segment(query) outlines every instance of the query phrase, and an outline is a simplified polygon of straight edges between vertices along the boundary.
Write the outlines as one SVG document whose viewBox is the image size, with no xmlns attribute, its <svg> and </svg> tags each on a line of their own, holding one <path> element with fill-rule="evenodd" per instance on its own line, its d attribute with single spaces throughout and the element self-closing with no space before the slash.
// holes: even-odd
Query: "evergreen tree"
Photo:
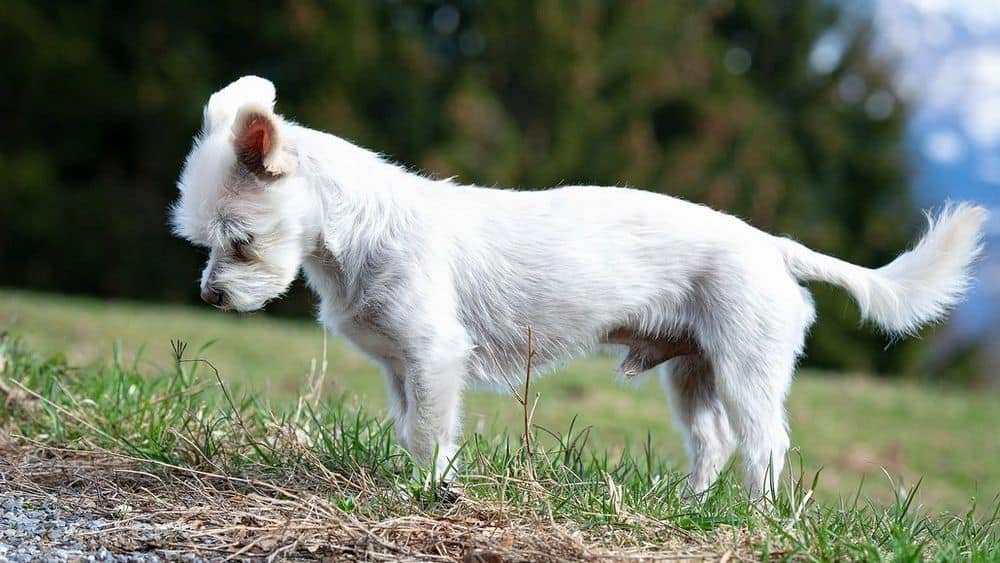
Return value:
<svg viewBox="0 0 1000 563">
<path fill-rule="evenodd" d="M 763 230 L 789 234 L 814 248 L 866 265 L 882 265 L 905 246 L 915 228 L 902 151 L 904 109 L 898 104 L 874 118 L 866 108 L 874 94 L 891 103 L 889 73 L 872 59 L 863 33 L 852 36 L 836 68 L 817 73 L 808 61 L 816 41 L 841 23 L 837 8 L 829 2 L 676 1 L 340 2 L 297 0 L 252 7 L 237 2 L 144 4 L 6 1 L 0 27 L 0 114 L 5 130 L 0 142 L 0 284 L 114 296 L 193 302 L 201 256 L 168 234 L 165 208 L 175 196 L 174 182 L 209 93 L 241 74 L 260 74 L 277 82 L 280 113 L 378 150 L 397 162 L 470 183 L 536 188 L 579 183 L 626 185 L 675 195 L 738 214 Z M 922 345 L 918 340 L 884 350 L 885 338 L 858 328 L 857 311 L 840 291 L 816 287 L 820 318 L 811 338 L 809 362 L 823 367 L 897 372 L 912 367 Z M 308 298 L 301 295 L 275 308 L 305 313 Z M 860 95 L 845 101 L 844 88 L 861 84 Z"/>
</svg>

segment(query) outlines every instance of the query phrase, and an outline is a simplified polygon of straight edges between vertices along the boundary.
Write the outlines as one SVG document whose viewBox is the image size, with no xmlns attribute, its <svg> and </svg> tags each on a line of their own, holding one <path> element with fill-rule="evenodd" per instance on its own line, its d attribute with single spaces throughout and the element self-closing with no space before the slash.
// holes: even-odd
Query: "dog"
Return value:
<svg viewBox="0 0 1000 563">
<path fill-rule="evenodd" d="M 274 112 L 276 89 L 268 80 L 248 75 L 213 94 L 204 109 L 204 123 L 183 166 L 171 215 L 174 233 L 210 252 L 200 280 L 201 299 L 222 310 L 255 311 L 287 290 L 300 271 L 319 298 L 319 321 L 342 335 L 381 366 L 386 377 L 391 415 L 401 444 L 420 465 L 453 476 L 463 390 L 472 385 L 497 386 L 519 379 L 525 366 L 530 326 L 534 364 L 547 366 L 610 344 L 623 350 L 622 372 L 629 377 L 657 367 L 691 457 L 687 489 L 697 495 L 710 487 L 737 447 L 743 455 L 743 484 L 751 496 L 762 496 L 769 478 L 780 476 L 789 440 L 784 403 L 806 335 L 815 318 L 814 302 L 802 282 L 821 281 L 844 287 L 857 302 L 862 316 L 893 336 L 906 336 L 943 317 L 969 286 L 971 266 L 981 250 L 986 209 L 966 203 L 949 205 L 932 218 L 920 242 L 884 267 L 869 270 L 814 251 L 790 239 L 767 234 L 730 215 L 670 196 L 626 188 L 575 186 L 528 192 L 468 186 L 415 174 L 341 138 L 290 122 Z"/>
</svg>

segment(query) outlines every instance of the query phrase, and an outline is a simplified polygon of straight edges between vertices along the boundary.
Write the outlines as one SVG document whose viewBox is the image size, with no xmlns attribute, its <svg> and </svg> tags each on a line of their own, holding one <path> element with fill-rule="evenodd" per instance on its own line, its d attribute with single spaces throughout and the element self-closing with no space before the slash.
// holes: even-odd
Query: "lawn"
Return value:
<svg viewBox="0 0 1000 563">
<path fill-rule="evenodd" d="M 64 297 L 0 290 L 0 443 L 0 495 L 34 506 L 57 506 L 98 520 L 101 533 L 85 535 L 86 545 L 119 553 L 200 554 L 207 557 L 247 556 L 494 561 L 498 560 L 661 558 L 858 560 L 919 558 L 991 560 L 997 543 L 1000 467 L 992 431 L 1000 420 L 995 397 L 827 374 L 801 373 L 790 401 L 795 453 L 779 496 L 760 503 L 748 502 L 731 471 L 699 502 L 680 496 L 684 462 L 681 444 L 669 427 L 669 412 L 654 379 L 626 385 L 613 381 L 611 359 L 579 360 L 537 382 L 533 390 L 539 396 L 531 449 L 521 446 L 522 408 L 509 393 L 470 392 L 461 477 L 447 490 L 434 486 L 393 443 L 391 427 L 385 423 L 380 375 L 358 354 L 334 338 L 327 341 L 327 370 L 321 386 L 324 333 L 311 322 L 225 314 L 214 311 Z M 209 367 L 194 358 L 209 359 L 225 386 Z"/>
<path fill-rule="evenodd" d="M 994 395 L 968 393 L 957 389 L 804 371 L 798 375 L 788 405 L 793 436 L 793 467 L 801 462 L 808 476 L 822 468 L 817 495 L 827 500 L 854 495 L 863 478 L 865 495 L 887 504 L 897 490 L 922 481 L 916 501 L 927 511 L 964 512 L 974 499 L 986 507 L 1000 491 L 1000 444 L 995 433 L 1000 426 L 1000 400 Z M 237 394 L 255 394 L 279 401 L 294 401 L 307 386 L 308 374 L 322 362 L 324 333 L 314 322 L 271 318 L 265 314 L 244 315 L 228 314 L 205 308 L 174 307 L 0 290 L 0 329 L 18 337 L 28 349 L 45 355 L 62 357 L 73 366 L 97 365 L 114 361 L 149 374 L 172 370 L 171 338 L 188 342 L 190 354 L 207 345 L 199 355 L 213 363 Z M 578 360 L 537 381 L 534 390 L 539 396 L 534 423 L 553 432 L 589 428 L 588 449 L 609 452 L 613 457 L 648 444 L 666 465 L 682 471 L 686 463 L 682 442 L 671 426 L 670 413 L 655 377 L 624 383 L 615 380 L 613 358 Z M 327 341 L 327 372 L 323 388 L 326 397 L 344 396 L 346 401 L 380 417 L 385 405 L 381 374 L 362 356 L 334 336 Z M 521 431 L 522 409 L 506 390 L 471 392 L 466 400 L 466 435 Z"/>
</svg>

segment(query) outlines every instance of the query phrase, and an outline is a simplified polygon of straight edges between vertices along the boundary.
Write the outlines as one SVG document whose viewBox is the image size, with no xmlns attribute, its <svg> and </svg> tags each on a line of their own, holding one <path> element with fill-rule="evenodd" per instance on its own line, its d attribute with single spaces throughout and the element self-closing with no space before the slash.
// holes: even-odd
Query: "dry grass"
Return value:
<svg viewBox="0 0 1000 563">
<path fill-rule="evenodd" d="M 67 510 L 92 514 L 113 522 L 84 540 L 93 549 L 104 548 L 117 553 L 155 551 L 165 554 L 195 554 L 209 558 L 263 558 L 268 560 L 329 558 L 370 561 L 614 561 L 755 559 L 759 556 L 746 533 L 738 530 L 708 536 L 690 534 L 661 522 L 636 518 L 633 525 L 657 528 L 661 542 L 630 546 L 635 534 L 604 528 L 583 529 L 578 523 L 541 518 L 506 504 L 459 495 L 432 511 L 413 511 L 404 491 L 381 490 L 362 474 L 346 477 L 329 472 L 322 466 L 300 467 L 276 480 L 247 479 L 144 460 L 112 452 L 61 449 L 9 438 L 0 450 L 0 488 L 5 493 L 40 500 L 52 499 Z M 353 514 L 330 499 L 352 497 L 358 502 L 408 506 L 396 515 L 377 519 Z"/>
</svg>

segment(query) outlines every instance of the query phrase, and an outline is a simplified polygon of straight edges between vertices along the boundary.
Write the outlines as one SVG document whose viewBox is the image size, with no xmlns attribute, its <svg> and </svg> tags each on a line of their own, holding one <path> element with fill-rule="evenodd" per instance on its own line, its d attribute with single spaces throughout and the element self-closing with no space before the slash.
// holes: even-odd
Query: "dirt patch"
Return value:
<svg viewBox="0 0 1000 563">
<path fill-rule="evenodd" d="M 634 545 L 628 527 L 587 526 L 519 513 L 515 508 L 461 496 L 446 504 L 399 513 L 399 491 L 384 491 L 343 497 L 344 485 L 336 475 L 287 474 L 270 480 L 239 478 L 204 471 L 153 464 L 106 452 L 82 452 L 36 447 L 13 446 L 11 440 L 0 440 L 0 496 L 20 499 L 20 509 L 44 505 L 82 523 L 70 533 L 74 551 L 41 537 L 25 540 L 37 543 L 35 553 L 43 559 L 65 553 L 80 557 L 105 555 L 108 560 L 204 560 L 237 559 L 469 561 L 589 561 L 740 558 L 754 556 L 750 541 L 736 530 L 724 544 L 688 535 L 661 522 L 631 523 L 661 529 L 663 542 Z M 392 503 L 397 505 L 388 516 L 375 518 L 365 513 L 380 503 Z"/>
</svg>

